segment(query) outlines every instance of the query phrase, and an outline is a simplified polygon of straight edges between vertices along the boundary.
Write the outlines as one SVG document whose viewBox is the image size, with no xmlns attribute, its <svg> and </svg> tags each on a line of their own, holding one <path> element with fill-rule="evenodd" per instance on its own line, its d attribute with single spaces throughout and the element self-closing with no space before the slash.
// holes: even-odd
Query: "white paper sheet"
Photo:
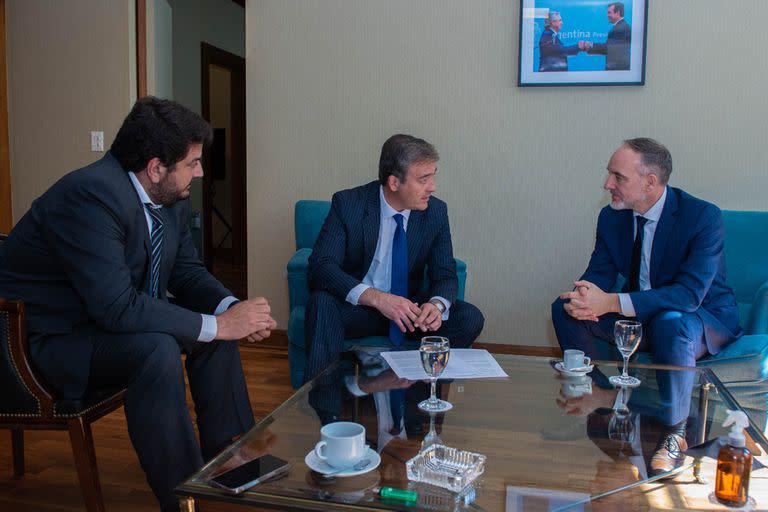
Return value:
<svg viewBox="0 0 768 512">
<path fill-rule="evenodd" d="M 451 349 L 447 366 L 439 379 L 464 379 L 508 377 L 497 362 L 487 350 L 481 349 Z M 396 351 L 382 352 L 381 355 L 386 361 L 399 378 L 413 380 L 430 379 L 422 367 L 419 350 L 411 351 Z"/>
</svg>

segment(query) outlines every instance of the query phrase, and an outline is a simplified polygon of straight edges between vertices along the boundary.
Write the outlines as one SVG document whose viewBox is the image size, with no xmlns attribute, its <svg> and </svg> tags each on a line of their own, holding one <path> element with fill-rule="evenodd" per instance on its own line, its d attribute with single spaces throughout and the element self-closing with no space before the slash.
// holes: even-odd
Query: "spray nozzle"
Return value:
<svg viewBox="0 0 768 512">
<path fill-rule="evenodd" d="M 738 447 L 743 447 L 745 444 L 745 437 L 743 432 L 749 425 L 749 421 L 747 416 L 743 411 L 727 410 L 727 417 L 723 425 L 725 427 L 731 427 L 731 430 L 729 434 L 729 444 Z"/>
</svg>

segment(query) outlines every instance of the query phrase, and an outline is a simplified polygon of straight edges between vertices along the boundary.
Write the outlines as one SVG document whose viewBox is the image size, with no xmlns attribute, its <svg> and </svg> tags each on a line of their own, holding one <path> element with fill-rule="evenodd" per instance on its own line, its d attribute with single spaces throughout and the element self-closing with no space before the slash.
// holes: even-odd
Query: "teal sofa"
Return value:
<svg viewBox="0 0 768 512">
<path fill-rule="evenodd" d="M 288 350 L 291 384 L 296 389 L 303 385 L 306 362 L 305 317 L 305 307 L 309 297 L 309 290 L 307 278 L 308 260 L 317 237 L 330 208 L 330 202 L 319 200 L 299 200 L 295 206 L 295 225 L 296 251 L 287 264 L 287 274 L 289 290 L 289 301 L 290 313 L 287 334 L 289 342 Z M 390 340 L 384 336 L 369 337 L 345 340 L 343 348 L 347 349 L 353 345 L 378 346 L 390 346 Z M 463 300 L 466 282 L 466 263 L 456 258 L 458 281 L 458 298 Z"/>
</svg>

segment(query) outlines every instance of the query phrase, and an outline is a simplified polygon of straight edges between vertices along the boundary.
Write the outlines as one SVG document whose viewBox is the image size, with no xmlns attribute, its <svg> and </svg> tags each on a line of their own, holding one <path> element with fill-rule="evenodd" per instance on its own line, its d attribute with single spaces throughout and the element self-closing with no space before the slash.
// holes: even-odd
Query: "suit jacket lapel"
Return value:
<svg viewBox="0 0 768 512">
<path fill-rule="evenodd" d="M 423 232 L 424 220 L 426 213 L 423 211 L 412 210 L 409 217 L 406 234 L 408 249 L 408 268 L 409 274 L 413 267 L 417 256 L 418 256 L 423 237 Z"/>
<path fill-rule="evenodd" d="M 367 200 L 362 221 L 363 225 L 364 252 L 363 269 L 363 276 L 370 267 L 374 254 L 378 238 L 380 226 L 380 217 L 381 213 L 380 208 L 379 187 L 377 183 L 376 186 L 371 186 L 371 190 L 368 194 Z"/>
<path fill-rule="evenodd" d="M 658 270 L 661 264 L 668 239 L 676 222 L 676 214 L 678 207 L 677 198 L 674 192 L 671 188 L 667 188 L 667 195 L 660 219 L 655 232 L 649 267 L 649 279 L 651 286 L 655 288 L 658 275 Z"/>
<path fill-rule="evenodd" d="M 620 256 L 619 261 L 625 263 L 619 270 L 626 279 L 627 284 L 629 281 L 629 276 L 631 265 L 632 250 L 634 243 L 634 216 L 631 210 L 627 209 L 619 212 L 621 216 L 617 232 L 621 233 L 621 237 L 619 246 Z"/>
</svg>

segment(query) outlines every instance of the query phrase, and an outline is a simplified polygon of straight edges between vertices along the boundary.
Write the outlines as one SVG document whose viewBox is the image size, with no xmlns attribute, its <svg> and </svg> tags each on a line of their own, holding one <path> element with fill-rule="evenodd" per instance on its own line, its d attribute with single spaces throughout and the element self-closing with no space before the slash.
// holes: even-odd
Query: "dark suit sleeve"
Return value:
<svg viewBox="0 0 768 512">
<path fill-rule="evenodd" d="M 609 33 L 606 42 L 593 44 L 592 48 L 588 50 L 587 54 L 596 54 L 607 55 L 609 44 L 621 46 L 624 49 L 628 50 L 631 43 L 631 26 L 625 22 L 619 22 Z"/>
<path fill-rule="evenodd" d="M 671 284 L 650 290 L 630 293 L 631 298 L 638 320 L 646 322 L 662 311 L 670 310 L 693 313 L 699 309 L 718 271 L 724 248 L 724 233 L 722 215 L 719 209 L 713 205 L 707 205 L 694 226 L 689 241 L 688 255 L 683 262 L 677 275 Z"/>
<path fill-rule="evenodd" d="M 429 297 L 440 296 L 453 303 L 456 301 L 458 282 L 455 260 L 453 254 L 449 222 L 446 205 L 441 203 L 438 216 L 439 222 L 438 233 L 433 242 L 428 255 L 427 266 L 430 286 Z"/>
<path fill-rule="evenodd" d="M 332 196 L 331 207 L 316 241 L 308 263 L 308 279 L 310 290 L 322 290 L 328 292 L 343 302 L 350 290 L 362 282 L 347 273 L 342 268 L 346 252 L 348 240 L 347 228 L 342 219 L 355 217 L 346 216 L 343 210 L 346 202 L 342 193 L 337 193 Z M 361 216 L 357 216 L 357 222 L 360 221 Z"/>
<path fill-rule="evenodd" d="M 585 273 L 581 276 L 580 280 L 586 280 L 592 282 L 604 291 L 610 291 L 615 283 L 619 272 L 615 262 L 609 251 L 605 238 L 605 214 L 601 211 L 598 221 L 595 246 Z"/>
<path fill-rule="evenodd" d="M 562 55 L 575 55 L 579 53 L 580 49 L 577 45 L 566 46 L 553 38 L 555 37 L 541 37 L 539 42 L 540 56 L 543 57 L 552 57 Z"/>
<path fill-rule="evenodd" d="M 189 226 L 189 202 L 185 201 L 177 218 L 177 225 L 179 229 L 179 242 L 176 256 L 167 289 L 176 297 L 178 304 L 197 312 L 212 314 L 223 298 L 233 294 L 225 287 L 202 265 L 193 242 Z"/>
<path fill-rule="evenodd" d="M 109 332 L 164 332 L 185 341 L 194 341 L 198 337 L 202 322 L 201 315 L 138 292 L 132 284 L 129 268 L 126 264 L 125 228 L 109 197 L 100 195 L 83 187 L 73 187 L 48 208 L 43 226 L 45 239 L 49 248 L 55 255 L 56 259 L 82 301 L 89 319 Z"/>
</svg>

